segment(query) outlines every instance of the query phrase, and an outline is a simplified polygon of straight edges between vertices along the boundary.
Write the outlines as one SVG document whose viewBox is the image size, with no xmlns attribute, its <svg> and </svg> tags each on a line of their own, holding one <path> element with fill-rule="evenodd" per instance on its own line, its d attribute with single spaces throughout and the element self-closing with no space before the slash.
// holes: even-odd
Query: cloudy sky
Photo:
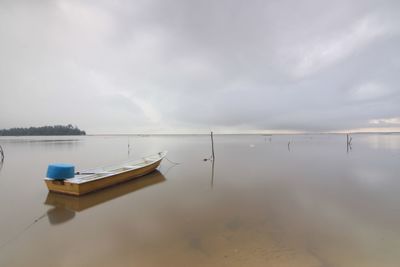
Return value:
<svg viewBox="0 0 400 267">
<path fill-rule="evenodd" d="M 137 0 L 133 1 L 91 0 L 74 1 L 70 0 L 0 0 L 0 128 L 35 126 L 71 123 L 90 133 L 206 132 L 211 129 L 218 132 L 279 131 L 319 132 L 367 129 L 400 130 L 400 1 L 342 0 L 331 1 L 315 0 L 290 1 L 286 0 L 204 0 L 200 1 L 180 0 Z"/>
</svg>

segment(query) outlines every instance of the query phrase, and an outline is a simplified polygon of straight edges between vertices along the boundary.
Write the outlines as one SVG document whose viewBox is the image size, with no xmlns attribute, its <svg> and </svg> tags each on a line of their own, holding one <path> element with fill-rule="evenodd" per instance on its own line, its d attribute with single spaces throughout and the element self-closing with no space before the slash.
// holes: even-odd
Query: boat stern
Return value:
<svg viewBox="0 0 400 267">
<path fill-rule="evenodd" d="M 56 180 L 45 178 L 44 180 L 49 191 L 54 192 L 72 195 L 79 195 L 81 194 L 80 189 L 80 184 L 75 183 L 71 183 L 66 180 Z"/>
</svg>

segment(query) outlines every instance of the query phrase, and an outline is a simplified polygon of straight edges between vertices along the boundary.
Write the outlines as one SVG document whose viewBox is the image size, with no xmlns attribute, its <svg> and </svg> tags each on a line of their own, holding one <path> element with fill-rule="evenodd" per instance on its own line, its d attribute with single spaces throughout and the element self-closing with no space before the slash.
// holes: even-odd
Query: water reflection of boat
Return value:
<svg viewBox="0 0 400 267">
<path fill-rule="evenodd" d="M 51 225 L 56 225 L 62 223 L 63 223 L 72 219 L 75 217 L 75 212 L 64 208 L 59 207 L 55 207 L 49 210 L 48 210 L 46 214 Z"/>
<path fill-rule="evenodd" d="M 50 205 L 58 209 L 65 209 L 69 211 L 74 211 L 79 212 L 100 204 L 119 197 L 144 188 L 153 185 L 160 183 L 166 180 L 164 176 L 157 170 L 149 174 L 138 179 L 132 180 L 131 181 L 116 185 L 112 187 L 100 190 L 90 194 L 78 197 L 76 196 L 62 194 L 51 192 L 49 192 L 46 199 L 45 204 Z M 73 218 L 70 215 L 66 216 L 60 212 L 57 213 L 61 216 L 58 216 L 56 212 L 53 213 L 54 221 L 57 221 L 57 217 L 65 216 L 63 217 L 67 218 Z"/>
<path fill-rule="evenodd" d="M 67 166 L 58 164 L 49 166 L 48 175 L 49 178 L 44 179 L 49 191 L 57 192 L 72 195 L 82 195 L 107 187 L 130 180 L 137 177 L 143 176 L 153 171 L 158 167 L 162 160 L 166 155 L 167 151 L 164 151 L 152 156 L 146 157 L 139 161 L 126 163 L 113 166 L 78 172 L 74 175 L 73 171 L 73 166 Z M 59 172 L 65 174 L 65 170 L 72 172 L 72 175 L 66 178 L 58 177 Z"/>
</svg>

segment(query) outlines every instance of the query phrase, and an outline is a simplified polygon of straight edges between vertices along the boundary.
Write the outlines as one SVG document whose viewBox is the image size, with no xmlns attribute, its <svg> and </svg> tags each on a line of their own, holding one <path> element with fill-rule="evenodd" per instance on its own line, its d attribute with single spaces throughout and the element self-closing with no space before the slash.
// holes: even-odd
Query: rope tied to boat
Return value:
<svg viewBox="0 0 400 267">
<path fill-rule="evenodd" d="M 166 160 L 175 165 L 178 165 L 182 163 L 175 162 L 171 160 L 167 157 L 164 157 Z"/>
<path fill-rule="evenodd" d="M 34 222 L 32 222 L 20 231 L 18 232 L 12 237 L 2 244 L 0 246 L 0 252 L 6 247 L 10 244 L 15 241 L 20 237 L 32 227 L 44 218 L 48 216 L 46 211 L 45 213 L 39 216 L 32 221 Z"/>
</svg>

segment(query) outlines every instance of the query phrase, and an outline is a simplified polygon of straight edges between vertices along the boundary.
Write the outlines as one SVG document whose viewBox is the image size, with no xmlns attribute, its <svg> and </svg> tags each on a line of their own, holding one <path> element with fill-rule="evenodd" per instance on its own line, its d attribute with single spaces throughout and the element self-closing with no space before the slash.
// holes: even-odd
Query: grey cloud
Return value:
<svg viewBox="0 0 400 267">
<path fill-rule="evenodd" d="M 0 10 L 0 127 L 24 126 L 57 123 L 74 123 L 90 132 L 133 132 L 138 131 L 225 128 L 234 130 L 269 130 L 329 131 L 381 126 L 370 121 L 400 117 L 400 94 L 398 73 L 400 69 L 400 22 L 398 16 L 400 5 L 397 1 L 185 1 L 1 1 Z"/>
</svg>

